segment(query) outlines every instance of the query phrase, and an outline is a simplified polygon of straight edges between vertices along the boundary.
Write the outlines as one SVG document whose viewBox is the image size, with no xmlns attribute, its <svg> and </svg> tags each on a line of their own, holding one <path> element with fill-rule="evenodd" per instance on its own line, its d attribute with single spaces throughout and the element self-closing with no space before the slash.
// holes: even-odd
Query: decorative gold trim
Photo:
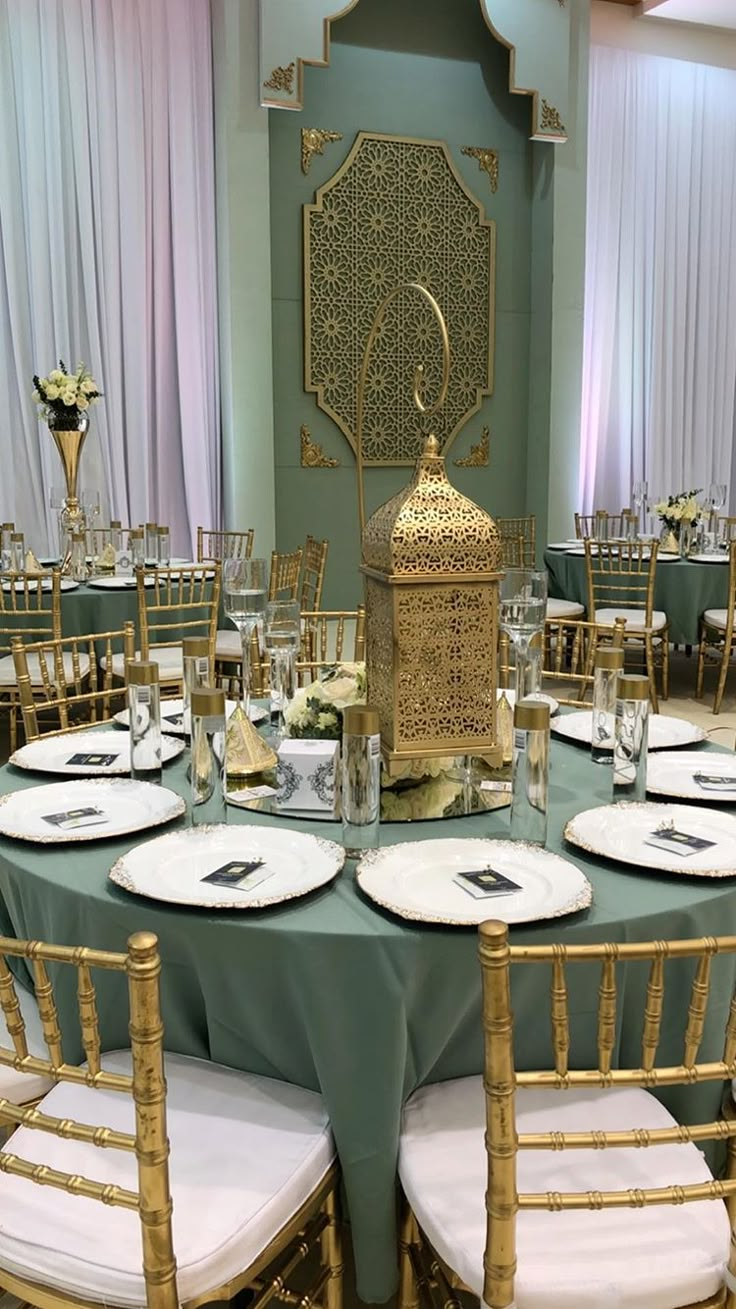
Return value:
<svg viewBox="0 0 736 1309">
<path fill-rule="evenodd" d="M 326 455 L 320 443 L 312 441 L 310 429 L 306 425 L 302 425 L 300 431 L 301 459 L 301 466 L 307 468 L 332 468 L 340 466 L 340 460 Z"/>
<path fill-rule="evenodd" d="M 279 66 L 272 70 L 270 78 L 263 83 L 265 88 L 292 94 L 295 72 L 295 63 L 293 60 L 287 67 Z"/>
<path fill-rule="evenodd" d="M 441 152 L 442 168 L 446 168 L 462 194 L 473 206 L 478 215 L 478 227 L 488 238 L 488 286 L 483 281 L 482 320 L 487 326 L 487 369 L 485 357 L 485 337 L 483 341 L 484 371 L 481 384 L 474 383 L 475 399 L 467 401 L 468 407 L 458 414 L 460 405 L 451 390 L 453 427 L 446 433 L 440 433 L 443 456 L 447 454 L 458 433 L 471 417 L 480 411 L 485 396 L 491 394 L 494 389 L 496 244 L 496 222 L 486 216 L 485 208 L 463 178 L 445 142 L 433 139 L 424 139 L 377 133 L 359 132 L 343 163 L 328 181 L 316 190 L 314 203 L 303 206 L 304 286 L 303 291 L 304 335 L 304 390 L 317 395 L 317 404 L 338 426 L 354 451 L 357 447 L 354 422 L 338 410 L 324 381 L 313 380 L 314 357 L 318 351 L 313 346 L 312 317 L 318 298 L 312 287 L 311 270 L 318 244 L 312 229 L 317 220 L 323 218 L 326 204 L 334 199 L 331 194 L 353 166 L 362 148 L 375 149 L 383 144 L 416 147 Z M 366 464 L 375 467 L 413 466 L 421 447 L 391 458 L 366 457 Z M 451 298 L 452 287 L 445 286 L 436 292 L 441 301 Z M 344 402 L 344 380 L 338 378 L 340 404 Z M 410 276 L 402 280 L 416 285 L 416 279 Z M 457 373 L 458 353 L 454 354 Z"/>
<path fill-rule="evenodd" d="M 480 170 L 488 175 L 491 190 L 494 194 L 498 191 L 499 169 L 499 153 L 494 149 L 466 146 L 461 149 L 462 154 L 476 159 Z"/>
<path fill-rule="evenodd" d="M 486 425 L 482 430 L 480 442 L 472 446 L 468 455 L 454 460 L 454 465 L 458 467 L 485 467 L 489 465 L 489 456 L 490 434 L 489 429 Z"/>
<path fill-rule="evenodd" d="M 541 116 L 540 131 L 566 136 L 566 129 L 562 121 L 558 110 L 545 99 L 542 97 L 541 106 Z"/>
<path fill-rule="evenodd" d="M 305 66 L 318 67 L 329 67 L 330 59 L 331 25 L 348 14 L 357 4 L 359 0 L 349 0 L 339 11 L 329 17 L 323 19 L 323 55 L 321 59 L 308 59 L 296 58 L 296 74 L 297 86 L 293 101 L 286 108 L 302 110 L 304 97 L 303 83 Z M 263 100 L 262 104 L 266 107 L 284 108 L 284 102 L 280 100 Z M 267 82 L 263 85 L 269 89 L 276 89 Z M 288 88 L 288 93 L 292 95 L 292 89 Z"/>
<path fill-rule="evenodd" d="M 308 174 L 311 166 L 312 160 L 315 155 L 324 155 L 324 148 L 326 144 L 342 140 L 344 135 L 340 132 L 313 128 L 301 128 L 301 168 L 304 175 Z"/>
</svg>

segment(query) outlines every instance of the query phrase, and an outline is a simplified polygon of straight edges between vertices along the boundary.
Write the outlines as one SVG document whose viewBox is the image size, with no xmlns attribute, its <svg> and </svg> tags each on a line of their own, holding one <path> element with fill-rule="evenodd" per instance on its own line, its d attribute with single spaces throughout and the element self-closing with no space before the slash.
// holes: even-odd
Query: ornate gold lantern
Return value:
<svg viewBox="0 0 736 1309">
<path fill-rule="evenodd" d="M 500 541 L 491 516 L 450 485 L 436 438 L 429 435 L 410 484 L 380 508 L 362 528 L 362 569 L 365 579 L 366 613 L 366 660 L 369 703 L 379 711 L 384 763 L 390 774 L 410 760 L 476 754 L 497 765 L 502 761 L 496 734 L 496 699 Z M 413 284 L 431 303 L 443 331 L 445 346 L 444 392 L 450 368 L 446 329 L 439 307 L 425 288 Z M 389 297 L 379 311 L 368 341 L 361 378 L 364 382 L 368 356 Z M 417 371 L 414 400 L 422 413 L 435 412 L 444 395 L 430 411 L 421 401 L 421 369 Z M 362 471 L 359 440 L 357 451 L 362 522 Z M 362 421 L 363 397 L 359 386 L 358 415 Z"/>
</svg>

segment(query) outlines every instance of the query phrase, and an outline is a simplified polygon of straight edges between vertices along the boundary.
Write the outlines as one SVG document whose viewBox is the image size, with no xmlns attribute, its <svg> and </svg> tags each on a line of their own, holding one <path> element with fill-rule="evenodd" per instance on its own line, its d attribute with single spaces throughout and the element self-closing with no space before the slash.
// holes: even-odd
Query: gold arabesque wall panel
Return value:
<svg viewBox="0 0 736 1309">
<path fill-rule="evenodd" d="M 360 132 L 342 168 L 317 192 L 315 203 L 304 207 L 305 390 L 316 393 L 318 405 L 335 421 L 355 450 L 355 384 L 365 343 L 377 308 L 386 293 L 401 282 L 420 282 L 439 302 L 448 324 L 453 364 L 447 402 L 431 424 L 444 453 L 493 386 L 495 263 L 495 225 L 459 175 L 444 142 Z M 378 338 L 368 379 L 364 431 L 365 465 L 412 465 L 423 449 L 424 431 L 412 401 L 412 381 L 417 360 L 424 362 L 427 394 L 435 394 L 441 377 L 442 355 L 429 307 L 409 296 L 397 302 Z"/>
</svg>

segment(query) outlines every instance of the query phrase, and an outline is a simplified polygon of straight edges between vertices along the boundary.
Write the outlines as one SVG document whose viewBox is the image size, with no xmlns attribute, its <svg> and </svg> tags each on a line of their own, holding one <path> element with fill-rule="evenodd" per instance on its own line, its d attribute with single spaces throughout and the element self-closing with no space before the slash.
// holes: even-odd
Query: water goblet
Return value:
<svg viewBox="0 0 736 1309">
<path fill-rule="evenodd" d="M 277 737 L 281 739 L 284 734 L 284 712 L 295 691 L 296 658 L 300 640 L 300 609 L 298 601 L 269 601 L 266 606 L 265 627 L 265 648 L 270 657 L 271 715 L 276 718 L 275 729 Z"/>
<path fill-rule="evenodd" d="M 725 506 L 727 494 L 727 488 L 726 484 L 711 483 L 709 488 L 708 497 L 711 507 L 711 529 L 717 536 L 718 528 L 718 511 Z"/>
<path fill-rule="evenodd" d="M 641 479 L 634 482 L 632 492 L 632 499 L 637 515 L 637 520 L 640 522 L 642 534 L 646 529 L 645 518 L 646 514 L 648 490 L 648 484 L 646 480 Z"/>
<path fill-rule="evenodd" d="M 225 612 L 240 633 L 242 653 L 242 689 L 241 706 L 246 716 L 250 718 L 251 674 L 250 653 L 252 634 L 263 617 L 265 610 L 267 586 L 267 565 L 264 559 L 242 559 L 234 558 L 225 560 L 223 566 L 223 587 Z"/>
<path fill-rule="evenodd" d="M 540 691 L 541 669 L 541 660 L 536 653 L 539 648 L 539 638 L 543 636 L 547 599 L 548 580 L 546 571 L 510 568 L 502 575 L 500 583 L 500 627 L 507 634 L 514 649 L 516 676 L 516 696 L 518 700 Z"/>
</svg>

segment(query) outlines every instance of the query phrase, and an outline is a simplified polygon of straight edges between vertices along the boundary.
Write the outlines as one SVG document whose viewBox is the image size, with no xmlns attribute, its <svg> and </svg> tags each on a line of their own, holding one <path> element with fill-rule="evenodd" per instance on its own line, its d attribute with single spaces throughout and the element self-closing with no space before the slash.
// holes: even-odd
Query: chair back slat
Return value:
<svg viewBox="0 0 736 1309">
<path fill-rule="evenodd" d="M 307 534 L 303 556 L 301 584 L 300 589 L 300 608 L 305 611 L 320 610 L 329 543 L 327 540 L 318 540 Z"/>
<path fill-rule="evenodd" d="M 163 1029 L 160 1007 L 160 963 L 157 938 L 148 931 L 130 937 L 125 955 L 0 937 L 0 1002 L 14 1049 L 0 1047 L 0 1063 L 23 1073 L 41 1073 L 55 1080 L 95 1089 L 111 1090 L 132 1096 L 135 1114 L 135 1133 L 58 1118 L 39 1109 L 14 1105 L 0 1099 L 0 1115 L 26 1128 L 99 1147 L 136 1153 L 138 1186 L 136 1191 L 27 1161 L 7 1150 L 0 1153 L 0 1171 L 65 1192 L 136 1211 L 140 1221 L 147 1303 L 151 1309 L 178 1309 L 172 1233 L 172 1208 L 168 1170 L 169 1146 L 166 1127 L 166 1091 L 163 1062 Z M 119 973 L 122 981 L 127 975 L 132 1075 L 102 1070 L 96 999 L 92 971 L 95 967 Z M 82 1041 L 88 1066 L 66 1065 L 63 1060 L 57 1014 L 47 968 L 50 963 L 75 968 Z M 17 1000 L 6 957 L 23 958 L 32 965 L 39 1010 L 50 1059 L 27 1056 L 22 1026 L 18 1027 Z"/>
<path fill-rule="evenodd" d="M 302 548 L 301 547 L 290 553 L 281 553 L 274 551 L 272 554 L 269 581 L 269 600 L 297 600 L 299 593 L 299 583 L 302 555 Z"/>
<path fill-rule="evenodd" d="M 197 561 L 214 560 L 222 562 L 228 559 L 250 559 L 252 552 L 255 530 L 237 531 L 206 529 L 200 526 L 197 529 Z"/>
<path fill-rule="evenodd" d="M 77 994 L 82 1042 L 89 1071 L 93 1076 L 100 1072 L 101 1065 L 101 1046 L 95 988 L 93 982 L 90 968 L 85 962 L 77 967 Z"/>
<path fill-rule="evenodd" d="M 723 1061 L 728 1064 L 730 1064 L 736 1061 L 736 993 L 734 993 L 731 1002 L 724 1046 Z"/>
<path fill-rule="evenodd" d="M 651 962 L 647 987 L 642 1038 L 642 1068 L 647 1071 L 653 1070 L 659 1045 L 664 997 L 664 955 L 660 953 L 654 956 Z"/>
<path fill-rule="evenodd" d="M 710 987 L 712 956 L 706 944 L 706 952 L 699 958 L 692 986 L 688 1014 L 688 1020 L 685 1034 L 683 1064 L 689 1068 L 695 1065 L 702 1040 Z"/>
<path fill-rule="evenodd" d="M 604 1075 L 610 1072 L 613 1052 L 615 1044 L 617 996 L 615 966 L 615 959 L 611 954 L 602 960 L 599 991 L 598 1018 L 598 1046 L 599 1068 Z"/>
<path fill-rule="evenodd" d="M 570 1043 L 568 997 L 564 960 L 557 952 L 552 959 L 552 977 L 550 994 L 551 1004 L 551 1017 L 555 1066 L 556 1071 L 562 1078 L 567 1074 Z"/>
<path fill-rule="evenodd" d="M 64 1062 L 61 1031 L 59 1025 L 58 1014 L 52 986 L 44 960 L 34 955 L 32 961 L 34 985 L 43 1034 L 52 1066 L 57 1070 Z"/>
</svg>

